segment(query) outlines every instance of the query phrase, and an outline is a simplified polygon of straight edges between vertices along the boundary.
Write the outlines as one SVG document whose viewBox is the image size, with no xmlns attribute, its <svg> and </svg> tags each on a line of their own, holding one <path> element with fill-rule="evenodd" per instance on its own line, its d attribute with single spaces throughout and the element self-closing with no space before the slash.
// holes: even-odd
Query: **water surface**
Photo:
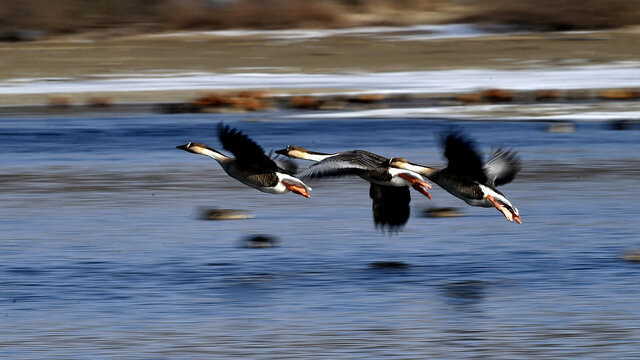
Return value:
<svg viewBox="0 0 640 360">
<path fill-rule="evenodd" d="M 396 119 L 303 120 L 276 115 L 103 115 L 0 119 L 0 185 L 0 317 L 0 356 L 13 359 L 128 358 L 153 359 L 217 358 L 268 359 L 334 358 L 525 359 L 541 358 L 632 359 L 640 353 L 639 264 L 619 259 L 623 252 L 640 248 L 637 201 L 640 197 L 640 144 L 637 130 L 613 131 L 604 123 L 578 124 L 575 134 L 547 133 L 545 123 L 494 123 Z M 473 136 L 484 151 L 501 146 L 517 148 L 525 165 L 521 175 L 501 189 L 521 211 L 523 225 L 509 223 L 494 209 L 472 208 L 435 187 L 432 200 L 412 192 L 412 216 L 402 231 L 392 235 L 374 228 L 367 183 L 354 177 L 313 183 L 312 197 L 264 194 L 228 178 L 213 160 L 174 149 L 178 145 L 195 140 L 219 149 L 215 128 L 220 120 L 241 129 L 268 150 L 294 144 L 326 152 L 358 148 L 438 166 L 443 165 L 437 135 L 453 127 Z M 248 220 L 203 221 L 199 211 L 210 208 L 247 209 L 254 217 Z M 456 218 L 425 218 L 420 213 L 430 206 L 457 206 L 468 216 Z M 266 249 L 245 249 L 242 240 L 262 233 L 280 239 L 280 246 Z M 403 265 L 389 268 L 374 266 L 382 261 Z"/>
</svg>

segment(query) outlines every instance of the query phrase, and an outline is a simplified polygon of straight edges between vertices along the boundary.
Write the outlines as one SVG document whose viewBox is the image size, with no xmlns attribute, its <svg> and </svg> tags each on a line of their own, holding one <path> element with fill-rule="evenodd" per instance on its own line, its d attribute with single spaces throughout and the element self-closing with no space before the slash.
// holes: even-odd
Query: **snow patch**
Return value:
<svg viewBox="0 0 640 360">
<path fill-rule="evenodd" d="M 232 74 L 210 73 L 144 74 L 127 74 L 120 77 L 112 75 L 97 76 L 87 79 L 56 78 L 52 79 L 17 79 L 0 82 L 0 94 L 32 94 L 100 92 L 193 90 L 252 89 L 341 89 L 345 92 L 369 92 L 386 94 L 405 93 L 454 93 L 476 91 L 480 89 L 495 88 L 516 90 L 616 88 L 636 87 L 640 86 L 640 63 L 626 63 L 596 66 L 577 66 L 558 68 L 543 68 L 516 70 L 464 69 L 427 71 L 370 73 L 324 74 L 284 73 L 240 73 Z"/>
</svg>

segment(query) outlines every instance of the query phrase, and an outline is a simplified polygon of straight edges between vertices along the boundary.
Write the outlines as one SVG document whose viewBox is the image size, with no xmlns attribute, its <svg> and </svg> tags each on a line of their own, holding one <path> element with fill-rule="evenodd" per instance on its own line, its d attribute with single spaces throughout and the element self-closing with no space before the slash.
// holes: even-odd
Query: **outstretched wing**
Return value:
<svg viewBox="0 0 640 360">
<path fill-rule="evenodd" d="M 512 181 L 521 169 L 521 163 L 517 152 L 504 149 L 497 149 L 484 166 L 485 173 L 490 184 L 497 186 L 506 184 Z"/>
<path fill-rule="evenodd" d="M 238 163 L 261 167 L 267 170 L 278 170 L 277 164 L 267 156 L 261 146 L 260 146 L 240 131 L 220 123 L 218 126 L 218 137 L 224 149 L 232 153 L 238 162 Z"/>
<path fill-rule="evenodd" d="M 333 177 L 351 175 L 360 175 L 367 172 L 376 170 L 382 167 L 388 167 L 389 159 L 383 157 L 363 150 L 355 150 L 340 153 L 313 164 L 311 167 L 300 174 L 301 178 Z"/>
<path fill-rule="evenodd" d="M 474 141 L 459 133 L 450 133 L 443 139 L 444 147 L 444 156 L 448 159 L 448 164 L 446 170 L 453 172 L 460 176 L 468 177 L 482 184 L 486 183 L 487 178 L 483 168 L 483 162 L 475 147 Z"/>
</svg>

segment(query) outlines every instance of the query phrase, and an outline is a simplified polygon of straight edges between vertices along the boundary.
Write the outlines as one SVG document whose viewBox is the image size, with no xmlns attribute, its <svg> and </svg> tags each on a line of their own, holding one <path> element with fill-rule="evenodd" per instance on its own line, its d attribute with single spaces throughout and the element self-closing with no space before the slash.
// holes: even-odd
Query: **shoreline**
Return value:
<svg viewBox="0 0 640 360">
<path fill-rule="evenodd" d="M 92 40 L 77 37 L 21 43 L 5 44 L 0 50 L 0 114 L 20 112 L 44 113 L 66 109 L 77 111 L 113 111 L 117 108 L 153 111 L 163 104 L 188 104 L 210 95 L 232 96 L 239 91 L 262 92 L 280 109 L 293 97 L 313 97 L 321 109 L 339 109 L 345 98 L 366 94 L 376 95 L 386 100 L 372 106 L 401 107 L 507 104 L 602 102 L 613 100 L 640 102 L 640 74 L 640 51 L 640 47 L 629 46 L 640 41 L 640 28 L 586 32 L 526 33 L 476 33 L 468 28 L 453 37 L 433 37 L 434 28 L 426 26 L 328 32 L 294 30 L 275 32 L 280 36 L 301 33 L 305 35 L 291 38 L 274 37 L 274 32 L 237 32 L 233 36 L 208 33 L 142 35 Z M 239 111 L 244 109 L 206 107 L 205 112 Z"/>
<path fill-rule="evenodd" d="M 194 101 L 171 101 L 92 103 L 59 103 L 20 105 L 0 105 L 0 116 L 20 118 L 26 116 L 69 117 L 89 114 L 112 115 L 158 114 L 245 114 L 252 117 L 272 114 L 277 117 L 302 119 L 329 118 L 337 119 L 372 118 L 384 119 L 399 118 L 418 118 L 448 120 L 542 122 L 586 122 L 595 121 L 631 124 L 640 123 L 640 89 L 578 89 L 566 91 L 513 91 L 497 89 L 491 89 L 470 93 L 449 93 L 445 94 L 423 93 L 401 94 L 347 94 L 339 92 L 313 96 L 308 93 L 280 94 L 253 92 L 246 95 L 236 92 L 216 92 L 214 98 L 219 102 L 207 103 L 211 93 Z M 246 108 L 246 100 L 264 102 L 265 106 Z"/>
</svg>

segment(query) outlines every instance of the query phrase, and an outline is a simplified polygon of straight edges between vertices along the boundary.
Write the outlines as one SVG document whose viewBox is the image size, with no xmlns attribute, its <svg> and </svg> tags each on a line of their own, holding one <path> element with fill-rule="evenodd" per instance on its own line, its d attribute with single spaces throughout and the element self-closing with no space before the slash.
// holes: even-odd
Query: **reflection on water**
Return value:
<svg viewBox="0 0 640 360">
<path fill-rule="evenodd" d="M 501 359 L 562 358 L 634 358 L 640 351 L 638 264 L 620 259 L 621 254 L 640 247 L 637 225 L 640 169 L 638 131 L 612 131 L 603 123 L 578 124 L 575 133 L 547 133 L 542 123 L 456 123 L 426 120 L 277 120 L 244 123 L 245 115 L 191 115 L 86 118 L 0 119 L 2 171 L 0 175 L 0 312 L 4 325 L 0 331 L 0 355 L 4 358 L 149 358 L 484 358 Z M 244 130 L 269 151 L 293 142 L 322 152 L 359 148 L 437 166 L 443 165 L 436 135 L 454 125 L 474 136 L 483 149 L 501 145 L 519 150 L 525 165 L 521 175 L 502 189 L 520 210 L 524 225 L 509 224 L 495 209 L 472 208 L 435 187 L 432 200 L 413 195 L 411 216 L 402 232 L 389 234 L 375 230 L 368 184 L 354 177 L 314 183 L 311 198 L 260 193 L 227 177 L 215 162 L 203 157 L 188 156 L 173 147 L 191 140 L 218 146 L 214 128 L 221 119 Z M 251 219 L 227 221 L 202 221 L 202 209 L 244 209 Z M 434 207 L 464 207 L 465 217 L 437 218 L 419 216 L 423 209 Z M 238 245 L 259 235 L 276 239 L 279 246 L 256 248 Z"/>
</svg>

